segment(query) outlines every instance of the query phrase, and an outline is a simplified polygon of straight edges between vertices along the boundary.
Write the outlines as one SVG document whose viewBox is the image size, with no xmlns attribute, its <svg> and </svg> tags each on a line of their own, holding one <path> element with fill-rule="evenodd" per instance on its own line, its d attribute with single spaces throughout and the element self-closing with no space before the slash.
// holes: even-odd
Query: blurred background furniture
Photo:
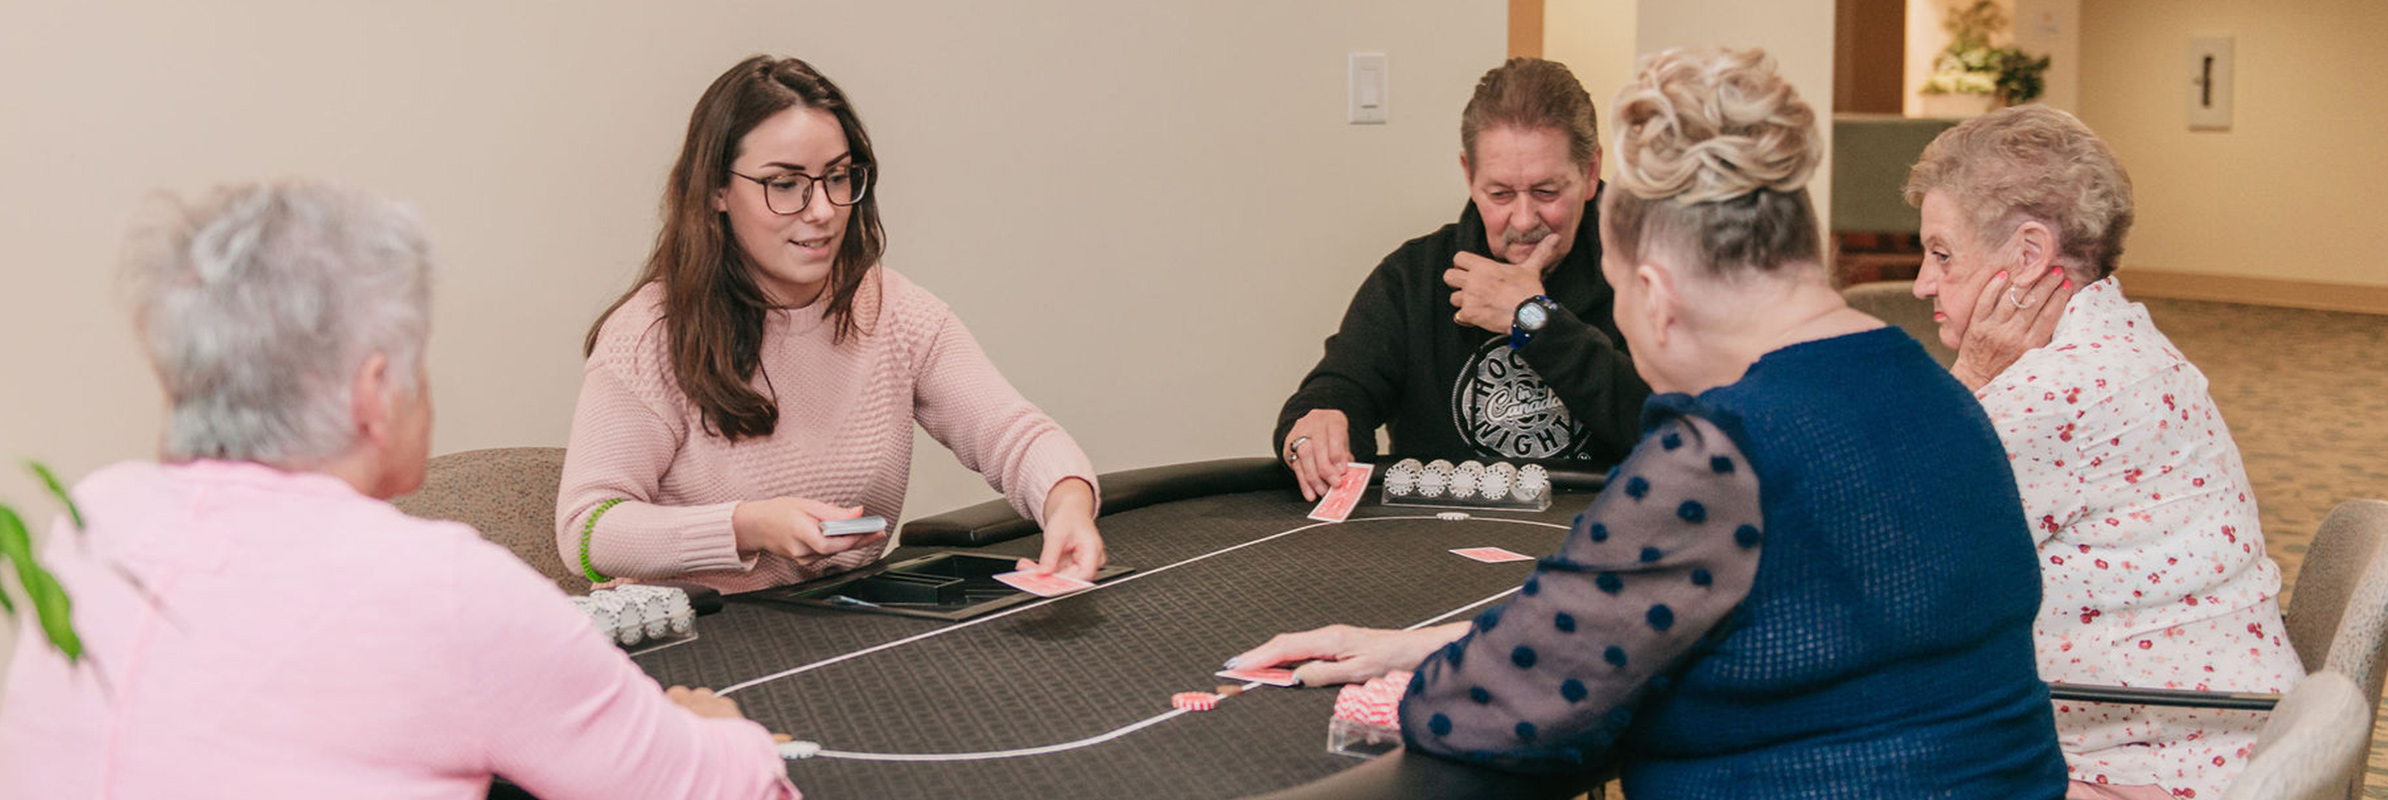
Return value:
<svg viewBox="0 0 2388 800">
<path fill-rule="evenodd" d="M 458 521 L 472 526 L 485 538 L 502 545 L 570 595 L 588 594 L 592 584 L 573 566 L 565 564 L 555 545 L 555 510 L 565 449 L 552 447 L 514 447 L 463 451 L 430 458 L 423 486 L 414 493 L 394 499 L 393 504 L 406 513 L 420 518 Z"/>
</svg>

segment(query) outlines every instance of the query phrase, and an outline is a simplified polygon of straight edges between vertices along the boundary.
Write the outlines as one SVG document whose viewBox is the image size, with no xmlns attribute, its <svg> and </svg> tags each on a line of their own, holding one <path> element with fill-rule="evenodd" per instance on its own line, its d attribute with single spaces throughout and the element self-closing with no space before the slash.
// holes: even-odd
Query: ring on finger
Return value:
<svg viewBox="0 0 2388 800">
<path fill-rule="evenodd" d="M 1299 447 L 1308 441 L 1310 437 L 1306 436 L 1298 436 L 1288 444 L 1283 459 L 1289 464 L 1297 463 Z"/>
<path fill-rule="evenodd" d="M 2031 307 L 2030 303 L 2024 301 L 2017 291 L 2024 287 L 2016 286 L 2011 286 L 2007 291 L 2007 299 L 2013 306 L 2019 309 L 2027 309 Z"/>
</svg>

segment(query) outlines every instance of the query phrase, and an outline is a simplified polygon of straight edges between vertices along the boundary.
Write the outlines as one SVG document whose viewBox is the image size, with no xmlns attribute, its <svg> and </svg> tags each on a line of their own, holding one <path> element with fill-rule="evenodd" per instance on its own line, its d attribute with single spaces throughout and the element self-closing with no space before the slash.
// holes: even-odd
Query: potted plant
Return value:
<svg viewBox="0 0 2388 800">
<path fill-rule="evenodd" d="M 1975 116 L 1995 108 L 2030 102 L 2045 90 L 2044 74 L 2050 64 L 2049 56 L 2034 57 L 2013 46 L 1993 47 L 1993 37 L 2004 32 L 2009 22 L 2004 12 L 1991 0 L 1976 0 L 1970 6 L 1952 7 L 1943 27 L 1951 34 L 1948 46 L 1935 58 L 1933 72 L 1920 88 L 1926 116 Z"/>
<path fill-rule="evenodd" d="M 38 621 L 49 642 L 71 661 L 79 661 L 83 653 L 81 642 L 71 626 L 69 599 L 55 577 L 40 565 L 34 554 L 29 530 L 17 512 L 5 503 L 0 503 L 0 559 L 13 564 L 20 588 L 32 603 Z M 28 462 L 28 466 L 65 508 L 72 523 L 78 531 L 83 527 L 83 519 L 67 492 L 51 471 L 39 463 Z M 0 586 L 0 610 L 12 616 L 18 607 L 4 586 Z"/>
</svg>

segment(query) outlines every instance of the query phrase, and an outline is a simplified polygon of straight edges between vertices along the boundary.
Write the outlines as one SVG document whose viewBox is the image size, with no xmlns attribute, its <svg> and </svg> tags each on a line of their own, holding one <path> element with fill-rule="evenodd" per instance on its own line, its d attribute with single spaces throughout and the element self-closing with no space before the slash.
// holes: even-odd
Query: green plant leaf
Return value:
<svg viewBox="0 0 2388 800">
<path fill-rule="evenodd" d="M 30 534 L 14 510 L 0 503 L 0 560 L 15 561 L 30 553 Z M 4 587 L 0 587 L 0 608 L 13 618 L 16 609 Z"/>
<path fill-rule="evenodd" d="M 30 536 L 28 529 L 14 509 L 4 504 L 0 504 L 0 558 L 20 562 L 28 562 L 32 560 Z"/>
<path fill-rule="evenodd" d="M 85 526 L 84 519 L 64 485 L 47 466 L 37 461 L 27 460 L 27 465 L 66 509 L 75 527 L 79 530 Z"/>
<path fill-rule="evenodd" d="M 48 639 L 71 662 L 79 660 L 82 654 L 81 643 L 71 624 L 71 602 L 55 577 L 38 566 L 31 566 L 31 577 L 25 581 L 34 604 L 39 621 Z M 20 564 L 20 577 L 24 579 L 28 571 Z"/>
<path fill-rule="evenodd" d="M 14 563 L 21 587 L 26 591 L 46 636 L 70 661 L 79 660 L 82 650 L 79 638 L 71 626 L 71 604 L 62 587 L 51 574 L 37 563 L 33 556 L 29 532 L 20 516 L 10 507 L 0 503 L 0 557 Z M 12 614 L 16 611 L 13 603 L 5 603 L 7 610 Z"/>
</svg>

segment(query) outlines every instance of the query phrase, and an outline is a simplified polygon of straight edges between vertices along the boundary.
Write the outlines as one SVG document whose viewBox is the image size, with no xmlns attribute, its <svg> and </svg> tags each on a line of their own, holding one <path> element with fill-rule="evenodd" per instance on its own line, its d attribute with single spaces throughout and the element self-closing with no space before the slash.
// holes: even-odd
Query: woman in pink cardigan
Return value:
<svg viewBox="0 0 2388 800">
<path fill-rule="evenodd" d="M 886 536 L 824 537 L 819 523 L 871 513 L 893 520 L 902 512 L 916 421 L 1045 529 L 1043 552 L 1020 567 L 1090 579 L 1104 561 L 1092 467 L 1072 438 L 1004 381 L 948 306 L 878 261 L 886 245 L 873 191 L 877 169 L 868 135 L 843 92 L 803 61 L 755 56 L 718 77 L 698 102 L 663 196 L 664 225 L 639 280 L 593 326 L 559 495 L 557 542 L 563 558 L 597 583 L 617 578 L 685 580 L 737 592 L 788 584 L 869 563 L 891 544 Z"/>
<path fill-rule="evenodd" d="M 91 474 L 72 491 L 82 518 L 60 517 L 43 554 L 69 595 L 86 651 L 78 663 L 34 641 L 17 647 L 0 712 L 0 798 L 481 798 L 498 774 L 545 798 L 794 798 L 768 733 L 711 692 L 661 691 L 544 578 L 464 525 L 409 518 L 383 501 L 421 483 L 432 415 L 423 363 L 430 290 L 429 251 L 410 214 L 389 202 L 321 187 L 290 185 L 233 189 L 187 209 L 128 263 L 139 331 L 170 407 L 160 462 L 120 462 Z"/>
</svg>

